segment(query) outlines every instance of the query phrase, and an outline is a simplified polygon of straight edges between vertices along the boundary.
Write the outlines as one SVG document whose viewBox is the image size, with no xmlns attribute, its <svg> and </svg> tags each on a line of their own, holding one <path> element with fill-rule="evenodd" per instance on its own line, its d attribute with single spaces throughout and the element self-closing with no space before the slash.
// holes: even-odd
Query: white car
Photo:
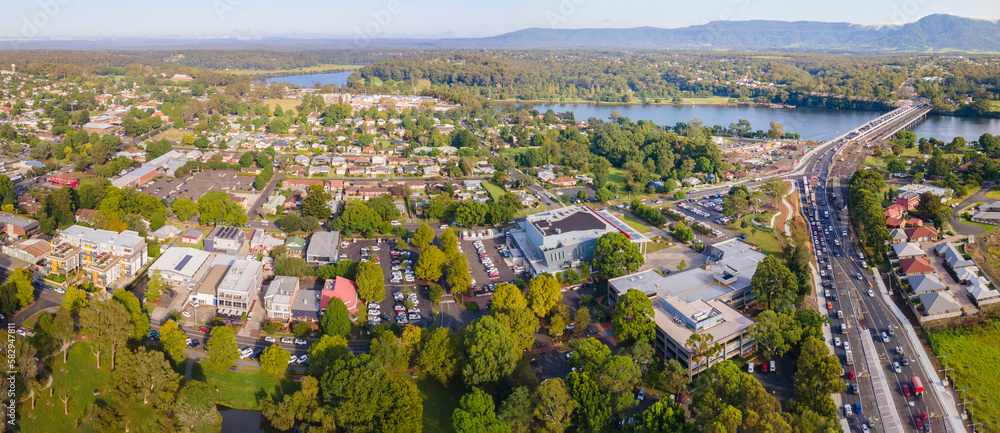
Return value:
<svg viewBox="0 0 1000 433">
<path fill-rule="evenodd" d="M 399 221 L 395 220 L 391 220 L 393 221 L 390 221 L 391 226 L 399 226 L 401 225 Z"/>
<path fill-rule="evenodd" d="M 291 354 L 289 359 L 288 364 L 292 364 L 297 362 L 297 357 L 293 354 Z"/>
<path fill-rule="evenodd" d="M 279 341 L 283 344 L 292 344 L 295 342 L 290 338 L 286 337 L 282 337 Z"/>
<path fill-rule="evenodd" d="M 301 355 L 297 360 L 297 364 L 303 364 L 307 362 L 308 360 L 308 355 Z"/>
<path fill-rule="evenodd" d="M 873 290 L 869 289 L 867 292 L 868 296 L 870 297 L 874 297 L 874 293 Z"/>
<path fill-rule="evenodd" d="M 444 229 L 448 229 L 450 227 L 447 225 L 443 225 L 439 226 L 439 229 L 444 230 Z"/>
<path fill-rule="evenodd" d="M 834 340 L 834 344 L 839 347 L 841 345 L 841 341 L 839 337 L 835 337 Z"/>
<path fill-rule="evenodd" d="M 372 246 L 368 248 L 372 251 L 380 251 L 380 247 L 378 246 Z"/>
<path fill-rule="evenodd" d="M 181 313 L 183 317 L 187 318 L 191 317 L 191 313 L 187 311 L 184 311 Z"/>
<path fill-rule="evenodd" d="M 267 342 L 272 343 L 276 343 L 276 339 L 274 337 L 270 336 L 265 336 L 264 339 Z"/>
<path fill-rule="evenodd" d="M 299 345 L 306 345 L 308 344 L 306 340 L 298 338 L 297 337 L 294 341 L 294 344 Z"/>
<path fill-rule="evenodd" d="M 65 294 L 66 292 L 66 290 L 60 287 L 57 287 L 53 290 L 57 293 L 61 294 Z"/>
<path fill-rule="evenodd" d="M 893 371 L 896 373 L 901 373 L 901 368 L 898 362 L 893 362 L 892 367 Z"/>
</svg>

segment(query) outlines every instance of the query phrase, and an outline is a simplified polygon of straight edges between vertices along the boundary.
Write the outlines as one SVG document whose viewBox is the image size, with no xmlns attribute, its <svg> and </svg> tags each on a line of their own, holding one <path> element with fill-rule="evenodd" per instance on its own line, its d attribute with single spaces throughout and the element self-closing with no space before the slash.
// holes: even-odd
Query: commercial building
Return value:
<svg viewBox="0 0 1000 433">
<path fill-rule="evenodd" d="M 205 237 L 204 244 L 204 250 L 210 252 L 214 252 L 230 254 L 237 254 L 246 238 L 246 235 L 243 230 L 233 227 L 217 226 Z"/>
<path fill-rule="evenodd" d="M 185 247 L 172 247 L 163 251 L 161 255 L 149 268 L 150 275 L 157 270 L 168 284 L 185 287 L 192 290 L 204 277 L 212 263 L 212 254 L 201 250 Z"/>
<path fill-rule="evenodd" d="M 598 238 L 607 233 L 619 232 L 624 234 L 644 252 L 648 239 L 606 211 L 596 211 L 589 207 L 577 206 L 570 206 L 529 216 L 517 222 L 517 227 L 508 232 L 508 243 L 512 243 L 522 254 L 514 261 L 524 261 L 532 275 L 560 271 L 567 268 L 577 267 L 584 261 L 588 261 L 593 258 Z"/>
<path fill-rule="evenodd" d="M 321 316 L 320 309 L 322 294 L 321 290 L 298 290 L 293 297 L 291 308 L 291 320 L 297 322 L 309 322 L 313 323 L 318 322 Z"/>
<path fill-rule="evenodd" d="M 13 237 L 30 235 L 39 231 L 39 222 L 36 220 L 23 217 L 3 212 L 0 212 L 0 226 L 2 226 L 2 231 Z"/>
<path fill-rule="evenodd" d="M 57 186 L 68 186 L 72 188 L 78 187 L 80 183 L 78 179 L 71 174 L 60 172 L 55 172 L 49 176 L 48 180 L 52 185 Z"/>
<path fill-rule="evenodd" d="M 755 322 L 734 308 L 756 298 L 750 292 L 750 283 L 759 262 L 766 257 L 753 246 L 735 239 L 707 247 L 705 263 L 674 274 L 664 276 L 653 270 L 645 271 L 609 280 L 609 300 L 614 305 L 623 294 L 632 288 L 641 292 L 652 300 L 656 333 L 654 349 L 666 358 L 676 360 L 694 373 L 701 372 L 713 364 L 726 359 L 745 356 L 755 349 L 754 341 L 746 332 Z M 693 333 L 710 333 L 722 348 L 718 355 L 695 363 L 691 349 L 684 345 Z"/>
<path fill-rule="evenodd" d="M 46 254 L 50 252 L 52 248 L 49 242 L 39 239 L 30 239 L 11 245 L 3 245 L 0 249 L 4 255 L 33 264 L 38 263 Z"/>
<path fill-rule="evenodd" d="M 216 292 L 217 304 L 219 315 L 236 316 L 249 312 L 262 285 L 263 267 L 260 262 L 243 260 L 235 260 L 219 283 Z"/>
<path fill-rule="evenodd" d="M 135 232 L 126 230 L 118 233 L 112 231 L 95 229 L 75 225 L 63 230 L 58 230 L 59 238 L 50 253 L 42 258 L 50 272 L 65 273 L 82 266 L 91 282 L 102 287 L 107 287 L 121 278 L 130 278 L 136 275 L 149 261 L 146 241 Z"/>
<path fill-rule="evenodd" d="M 315 232 L 310 238 L 305 257 L 306 263 L 324 265 L 336 262 L 339 254 L 340 233 L 337 230 L 332 232 Z"/>
<path fill-rule="evenodd" d="M 268 318 L 272 320 L 287 321 L 292 318 L 292 305 L 293 299 L 299 288 L 299 279 L 295 277 L 279 276 L 275 276 L 269 283 L 263 298 L 263 304 Z"/>
<path fill-rule="evenodd" d="M 329 279 L 325 281 L 320 305 L 321 312 L 325 312 L 329 302 L 336 300 L 343 302 L 347 308 L 351 317 L 355 317 L 359 309 L 358 305 L 359 299 L 356 285 L 354 281 L 339 276 L 334 279 Z"/>
</svg>

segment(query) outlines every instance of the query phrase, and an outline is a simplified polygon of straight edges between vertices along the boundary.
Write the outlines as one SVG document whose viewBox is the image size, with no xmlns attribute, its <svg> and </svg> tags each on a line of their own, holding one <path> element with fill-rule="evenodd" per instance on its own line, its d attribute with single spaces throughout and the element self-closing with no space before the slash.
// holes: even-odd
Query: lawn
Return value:
<svg viewBox="0 0 1000 433">
<path fill-rule="evenodd" d="M 608 176 L 608 181 L 618 183 L 620 186 L 625 187 L 624 170 L 617 168 L 613 167 L 609 169 Z"/>
<path fill-rule="evenodd" d="M 682 103 L 687 104 L 694 104 L 698 105 L 705 104 L 723 104 L 728 102 L 730 98 L 725 96 L 713 96 L 709 97 L 686 97 L 682 98 Z"/>
<path fill-rule="evenodd" d="M 986 198 L 988 198 L 994 200 L 1000 200 L 1000 190 L 991 190 L 985 194 Z"/>
<path fill-rule="evenodd" d="M 972 403 L 976 421 L 984 423 L 984 431 L 1000 431 L 1000 377 L 997 373 L 996 359 L 1000 359 L 1000 318 L 995 315 L 981 324 L 959 328 L 928 330 L 928 336 L 933 350 L 937 356 L 948 352 L 948 367 L 954 369 L 953 376 L 956 388 L 968 387 L 967 398 Z"/>
<path fill-rule="evenodd" d="M 269 105 L 277 104 L 284 110 L 294 109 L 298 109 L 294 108 L 302 104 L 302 100 L 290 99 L 268 99 L 263 102 Z"/>
<path fill-rule="evenodd" d="M 53 366 L 52 397 L 47 389 L 37 398 L 34 411 L 28 401 L 20 407 L 21 432 L 62 432 L 89 431 L 89 425 L 79 425 L 88 407 L 99 399 L 103 400 L 109 397 L 108 379 L 110 375 L 110 355 L 106 353 L 102 356 L 102 370 L 96 370 L 95 357 L 91 354 L 88 343 L 82 342 L 73 345 L 69 350 L 68 363 L 62 364 L 62 354 L 48 360 Z M 133 427 L 139 432 L 152 432 L 160 415 L 147 406 L 139 406 L 131 416 Z M 63 404 L 59 397 L 63 393 L 69 393 L 68 416 L 63 416 Z M 98 390 L 98 395 L 94 395 L 94 390 Z"/>
<path fill-rule="evenodd" d="M 640 233 L 645 233 L 649 232 L 654 229 L 643 222 L 627 214 L 621 213 L 615 213 L 615 217 L 616 216 L 620 218 L 628 225 L 636 230 Z"/>
<path fill-rule="evenodd" d="M 192 378 L 206 381 L 211 386 L 218 390 L 217 402 L 223 405 L 239 409 L 246 409 L 257 410 L 259 399 L 265 395 L 282 395 L 295 392 L 299 385 L 284 376 L 276 376 L 263 372 L 260 368 L 243 366 L 240 371 L 216 370 L 206 365 L 196 363 L 192 372 Z"/>
<path fill-rule="evenodd" d="M 540 148 L 537 146 L 534 147 L 528 146 L 527 147 L 509 148 L 502 151 L 502 156 L 508 156 L 512 158 L 516 158 L 517 156 L 526 152 L 531 149 Z"/>
<path fill-rule="evenodd" d="M 962 217 L 961 221 L 966 224 L 974 225 L 979 226 L 985 229 L 987 231 L 983 234 L 989 234 L 997 228 L 997 226 L 993 225 L 980 223 L 967 220 L 963 219 Z"/>
<path fill-rule="evenodd" d="M 1000 111 L 1000 101 L 990 101 L 991 107 L 992 107 L 992 111 Z"/>
<path fill-rule="evenodd" d="M 745 234 L 748 238 L 745 240 L 761 248 L 761 252 L 767 255 L 774 255 L 779 258 L 783 258 L 783 252 L 781 244 L 774 232 L 753 225 L 752 221 L 753 215 L 744 218 L 748 227 L 744 228 L 739 224 L 731 224 L 727 227 L 739 234 Z"/>
<path fill-rule="evenodd" d="M 490 195 L 493 200 L 498 200 L 505 192 L 501 187 L 492 181 L 487 180 L 482 183 L 484 187 Z"/>
<path fill-rule="evenodd" d="M 978 187 L 967 189 L 966 195 L 960 197 L 954 198 L 943 204 L 949 206 L 955 203 L 959 203 L 965 199 L 978 192 L 982 186 Z M 1000 198 L 1000 191 L 997 191 L 997 197 Z M 989 193 L 986 194 L 989 196 Z"/>
<path fill-rule="evenodd" d="M 666 242 L 650 242 L 646 244 L 646 255 L 669 247 L 671 246 Z"/>
<path fill-rule="evenodd" d="M 415 382 L 423 399 L 423 431 L 429 433 L 447 433 L 454 432 L 451 421 L 451 417 L 463 394 L 462 386 L 453 385 L 447 388 L 435 379 L 422 375 Z"/>
</svg>

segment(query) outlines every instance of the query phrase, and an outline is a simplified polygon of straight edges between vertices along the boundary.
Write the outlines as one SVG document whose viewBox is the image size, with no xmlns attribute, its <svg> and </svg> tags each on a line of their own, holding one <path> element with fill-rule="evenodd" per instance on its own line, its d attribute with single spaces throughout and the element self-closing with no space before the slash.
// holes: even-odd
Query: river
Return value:
<svg viewBox="0 0 1000 433">
<path fill-rule="evenodd" d="M 807 108 L 779 108 L 711 105 L 676 105 L 582 104 L 535 104 L 534 108 L 543 113 L 551 108 L 555 113 L 572 111 L 577 120 L 585 120 L 592 117 L 607 120 L 613 110 L 634 121 L 650 120 L 657 124 L 672 126 L 679 122 L 687 122 L 699 117 L 707 126 L 717 125 L 726 126 L 741 119 L 749 120 L 754 130 L 767 130 L 771 121 L 775 121 L 783 125 L 785 131 L 799 133 L 803 139 L 825 141 L 851 130 L 882 114 L 874 111 L 853 111 Z M 947 142 L 960 135 L 969 141 L 978 139 L 984 132 L 1000 134 L 1000 119 L 945 116 L 930 116 L 913 130 L 920 137 L 934 137 Z"/>
<path fill-rule="evenodd" d="M 314 83 L 318 83 L 322 85 L 330 84 L 340 86 L 346 84 L 348 77 L 355 71 L 346 71 L 344 72 L 297 75 L 277 77 L 272 77 L 267 79 L 267 83 L 283 82 L 289 84 L 309 88 L 313 87 Z"/>
<path fill-rule="evenodd" d="M 749 120 L 754 130 L 767 130 L 771 121 L 776 121 L 784 126 L 784 131 L 798 133 L 803 139 L 825 141 L 851 130 L 882 114 L 875 111 L 854 111 L 811 108 L 780 108 L 714 105 L 679 105 L 593 104 L 569 104 L 549 103 L 533 105 L 542 113 L 551 108 L 555 112 L 573 111 L 577 120 L 585 120 L 592 117 L 608 120 L 612 111 L 617 111 L 622 115 L 635 121 L 650 120 L 660 125 L 672 126 L 679 122 L 687 122 L 699 117 L 708 126 L 716 125 L 727 126 L 741 119 Z M 978 118 L 947 116 L 930 116 L 913 130 L 919 137 L 936 138 L 947 142 L 960 135 L 968 141 L 976 140 L 985 132 L 1000 134 L 1000 118 Z M 353 71 L 335 73 L 289 76 L 268 78 L 267 83 L 284 82 L 303 87 L 312 87 L 314 83 L 343 86 Z"/>
</svg>

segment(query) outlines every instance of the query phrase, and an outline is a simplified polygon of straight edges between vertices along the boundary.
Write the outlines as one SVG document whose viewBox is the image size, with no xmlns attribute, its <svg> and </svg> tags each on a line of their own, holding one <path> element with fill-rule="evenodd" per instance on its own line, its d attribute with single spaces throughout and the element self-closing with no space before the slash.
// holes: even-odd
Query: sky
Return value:
<svg viewBox="0 0 1000 433">
<path fill-rule="evenodd" d="M 721 20 L 769 19 L 791 21 L 806 20 L 878 25 L 911 22 L 928 15 L 940 13 L 994 20 L 1000 17 L 1000 3 L 995 0 L 847 0 L 829 1 L 807 0 L 603 0 L 354 0 L 180 0 L 160 1 L 138 0 L 4 0 L 0 6 L 0 39 L 173 38 L 195 38 L 218 37 L 251 39 L 269 36 L 369 38 L 438 38 L 491 36 L 530 27 L 555 28 L 624 28 L 646 26 L 675 28 Z"/>
</svg>

